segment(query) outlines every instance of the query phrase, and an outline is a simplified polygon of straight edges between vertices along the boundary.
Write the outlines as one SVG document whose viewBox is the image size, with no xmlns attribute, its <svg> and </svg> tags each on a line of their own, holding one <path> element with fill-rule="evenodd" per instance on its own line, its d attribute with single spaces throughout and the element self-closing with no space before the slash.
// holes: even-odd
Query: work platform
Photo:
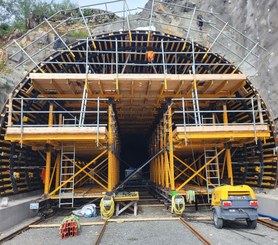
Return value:
<svg viewBox="0 0 278 245">
<path fill-rule="evenodd" d="M 6 106 L 3 135 L 3 140 L 15 144 L 18 148 L 25 147 L 41 155 L 45 170 L 44 187 L 44 194 L 51 199 L 58 199 L 60 207 L 66 197 L 71 197 L 71 206 L 76 198 L 93 198 L 102 196 L 102 192 L 113 191 L 120 182 L 120 167 L 123 167 L 121 151 L 133 152 L 127 139 L 143 139 L 135 145 L 136 151 L 150 157 L 156 156 L 150 163 L 150 181 L 157 186 L 170 192 L 175 190 L 184 195 L 190 185 L 201 186 L 195 193 L 208 195 L 212 188 L 223 183 L 247 183 L 251 181 L 256 185 L 272 187 L 276 186 L 277 156 L 274 151 L 275 144 L 271 117 L 262 99 L 252 86 L 246 74 L 242 74 L 237 66 L 212 51 L 212 47 L 205 47 L 188 38 L 174 36 L 163 32 L 153 31 L 129 30 L 105 34 L 79 41 L 55 53 L 39 63 L 11 95 Z M 23 174 L 13 167 L 11 177 Z M 130 163 L 138 162 L 134 156 Z M 81 187 L 94 186 L 89 189 Z M 247 55 L 253 55 L 252 50 Z"/>
</svg>

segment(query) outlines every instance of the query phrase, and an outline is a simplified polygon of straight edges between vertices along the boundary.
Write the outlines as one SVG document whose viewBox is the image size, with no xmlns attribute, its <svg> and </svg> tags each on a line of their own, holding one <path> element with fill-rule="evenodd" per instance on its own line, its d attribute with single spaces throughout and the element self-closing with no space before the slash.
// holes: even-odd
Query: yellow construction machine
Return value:
<svg viewBox="0 0 278 245">
<path fill-rule="evenodd" d="M 257 201 L 253 190 L 249 186 L 245 185 L 233 186 L 229 185 L 225 185 L 214 188 L 212 192 L 212 197 L 211 202 L 213 213 L 213 219 L 215 227 L 221 229 L 223 226 L 225 220 L 232 220 L 230 221 L 239 220 L 246 220 L 248 228 L 256 229 L 258 215 L 257 211 L 258 205 L 258 201 Z"/>
</svg>

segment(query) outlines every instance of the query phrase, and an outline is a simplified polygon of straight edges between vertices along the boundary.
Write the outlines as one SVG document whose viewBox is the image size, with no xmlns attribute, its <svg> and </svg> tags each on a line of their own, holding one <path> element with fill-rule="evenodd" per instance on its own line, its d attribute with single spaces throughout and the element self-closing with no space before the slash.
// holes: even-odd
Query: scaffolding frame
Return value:
<svg viewBox="0 0 278 245">
<path fill-rule="evenodd" d="M 198 42 L 194 36 L 194 32 L 206 33 L 210 29 L 213 35 L 207 35 L 213 42 L 210 44 L 203 44 L 207 49 L 207 53 L 203 56 L 203 60 L 208 56 L 210 51 L 217 53 L 226 48 L 222 39 L 230 46 L 229 49 L 228 59 L 236 65 L 235 71 L 240 68 L 248 75 L 253 76 L 256 72 L 256 63 L 269 53 L 257 42 L 248 37 L 233 27 L 223 20 L 215 13 L 198 9 L 171 3 L 161 2 L 153 0 L 151 8 L 143 8 L 129 9 L 128 5 L 125 0 L 117 0 L 102 3 L 80 6 L 78 9 L 66 10 L 67 16 L 71 13 L 71 16 L 61 21 L 54 21 L 61 18 L 61 11 L 51 16 L 19 38 L 10 43 L 4 47 L 7 51 L 8 59 L 8 65 L 14 66 L 13 59 L 17 56 L 22 54 L 26 56 L 23 61 L 16 65 L 21 66 L 29 60 L 40 70 L 44 63 L 40 62 L 49 55 L 46 51 L 53 44 L 60 40 L 71 55 L 74 62 L 75 53 L 71 45 L 66 42 L 68 36 L 75 31 L 85 29 L 88 35 L 84 40 L 89 39 L 92 46 L 90 52 L 94 52 L 96 47 L 98 28 L 110 25 L 110 29 L 104 31 L 107 32 L 115 30 L 114 24 L 121 23 L 123 28 L 121 31 L 128 31 L 129 35 L 129 41 L 134 42 L 131 31 L 135 29 L 141 20 L 142 30 L 146 29 L 149 33 L 148 41 L 150 40 L 151 32 L 151 27 L 154 26 L 158 32 L 162 30 L 161 25 L 165 26 L 169 34 L 176 35 L 178 28 L 186 31 L 184 49 L 187 41 L 192 41 L 193 37 Z M 190 12 L 194 12 L 189 16 L 182 16 L 175 13 L 157 11 L 158 5 L 174 8 L 186 9 Z M 162 20 L 158 21 L 154 18 L 154 14 L 167 14 L 167 16 L 175 17 L 180 21 L 186 21 L 181 27 Z M 23 46 L 20 45 L 21 41 L 38 30 L 43 26 L 47 30 L 44 34 Z M 202 31 L 192 28 L 197 21 L 196 17 L 198 13 L 205 15 L 203 22 L 208 30 Z M 35 43 L 44 43 L 44 38 L 51 32 L 55 33 L 56 37 L 53 41 L 37 50 L 34 46 Z M 91 27 L 88 23 L 93 20 L 95 22 L 97 18 L 104 17 L 110 18 L 112 15 L 114 19 L 108 23 L 96 24 Z M 72 21 L 80 23 L 84 27 L 72 28 L 64 28 L 68 31 L 59 34 L 59 30 Z M 150 13 L 150 19 L 134 17 L 131 13 L 140 10 Z M 235 40 L 233 37 L 234 31 L 243 38 L 242 42 Z M 10 53 L 9 47 L 15 48 L 13 44 L 16 44 L 18 51 Z M 84 10 L 90 10 L 95 13 L 91 15 L 84 15 Z M 243 58 L 236 50 L 247 52 Z M 116 11 L 108 10 L 113 6 Z M 167 62 L 162 62 L 166 67 L 167 71 Z M 42 52 L 46 53 L 42 58 Z M 59 24 L 54 25 L 50 22 Z M 216 64 L 207 64 L 211 66 Z"/>
</svg>

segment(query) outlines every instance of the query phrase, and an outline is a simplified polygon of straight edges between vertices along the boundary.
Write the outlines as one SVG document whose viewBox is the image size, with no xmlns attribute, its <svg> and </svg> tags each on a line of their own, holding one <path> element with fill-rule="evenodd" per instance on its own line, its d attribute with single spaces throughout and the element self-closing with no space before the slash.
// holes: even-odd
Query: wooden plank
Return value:
<svg viewBox="0 0 278 245">
<path fill-rule="evenodd" d="M 23 130 L 23 134 L 72 134 L 96 134 L 97 132 L 97 127 L 24 127 Z M 7 135 L 12 134 L 21 134 L 21 128 L 19 127 L 7 127 L 7 131 L 6 133 Z M 108 132 L 107 131 L 106 127 L 99 127 L 99 134 L 105 134 Z"/>
<path fill-rule="evenodd" d="M 173 221 L 181 219 L 178 217 L 164 217 L 160 218 L 154 217 L 150 217 L 152 218 L 136 218 L 120 219 L 110 219 L 109 222 L 134 222 L 151 221 Z"/>
<path fill-rule="evenodd" d="M 234 126 L 202 126 L 194 127 L 196 126 L 190 127 L 186 127 L 186 132 L 231 132 L 247 132 L 251 131 L 253 132 L 255 130 L 253 125 L 236 125 Z M 269 131 L 269 129 L 267 125 L 256 125 L 256 131 Z M 174 132 L 177 133 L 184 133 L 184 127 L 177 127 Z"/>
<path fill-rule="evenodd" d="M 180 220 L 180 218 L 178 217 L 167 217 L 159 218 L 154 217 L 150 218 L 137 218 L 119 219 L 109 219 L 108 222 L 114 222 L 118 223 L 127 222 L 135 222 L 154 221 L 173 221 Z M 29 225 L 29 228 L 47 228 L 56 227 L 60 227 L 61 224 L 56 223 L 54 224 L 43 224 L 33 225 Z M 102 225 L 106 222 L 101 222 L 101 221 L 99 222 L 88 222 L 80 223 L 81 226 L 87 226 L 98 225 Z"/>
<path fill-rule="evenodd" d="M 62 225 L 57 223 L 56 223 L 54 224 L 41 224 L 33 225 L 29 225 L 29 228 L 48 228 L 59 227 Z M 101 222 L 101 221 L 99 222 L 86 222 L 82 223 L 81 221 L 80 225 L 83 226 L 87 226 L 98 225 L 102 225 L 106 222 Z"/>
<path fill-rule="evenodd" d="M 30 78 L 35 81 L 42 80 L 48 80 L 55 79 L 55 81 L 60 80 L 71 80 L 76 81 L 81 80 L 85 80 L 86 74 L 62 73 L 30 73 Z M 220 82 L 227 81 L 241 81 L 246 80 L 246 75 L 242 74 L 196 74 L 196 80 L 199 81 L 222 81 Z M 118 74 L 118 78 L 119 80 L 138 81 L 146 80 L 149 81 L 164 81 L 165 75 L 163 74 Z M 166 77 L 167 81 L 178 81 L 180 84 L 180 81 L 193 81 L 194 79 L 193 74 L 167 74 Z M 98 81 L 114 81 L 117 76 L 116 74 L 88 74 L 88 80 L 91 81 L 93 80 Z"/>
</svg>

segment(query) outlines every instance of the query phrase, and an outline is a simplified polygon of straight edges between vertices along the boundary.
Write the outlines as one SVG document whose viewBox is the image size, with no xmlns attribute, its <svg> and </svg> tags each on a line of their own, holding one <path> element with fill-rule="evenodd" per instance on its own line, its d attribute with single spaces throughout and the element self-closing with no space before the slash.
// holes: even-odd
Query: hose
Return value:
<svg viewBox="0 0 278 245">
<path fill-rule="evenodd" d="M 102 218 L 107 220 L 111 218 L 113 216 L 114 212 L 114 199 L 111 197 L 106 196 L 102 198 L 100 204 L 100 208 L 101 216 Z M 106 209 L 106 207 L 109 207 L 109 209 Z"/>
<path fill-rule="evenodd" d="M 185 204 L 184 197 L 179 195 L 175 195 L 173 196 L 172 197 L 172 206 L 171 211 L 178 215 L 182 215 L 183 212 L 185 208 Z M 177 202 L 176 200 L 177 198 Z"/>
<path fill-rule="evenodd" d="M 259 216 L 266 217 L 271 219 L 275 221 L 278 221 L 278 218 L 270 215 L 259 213 L 258 214 Z"/>
</svg>

